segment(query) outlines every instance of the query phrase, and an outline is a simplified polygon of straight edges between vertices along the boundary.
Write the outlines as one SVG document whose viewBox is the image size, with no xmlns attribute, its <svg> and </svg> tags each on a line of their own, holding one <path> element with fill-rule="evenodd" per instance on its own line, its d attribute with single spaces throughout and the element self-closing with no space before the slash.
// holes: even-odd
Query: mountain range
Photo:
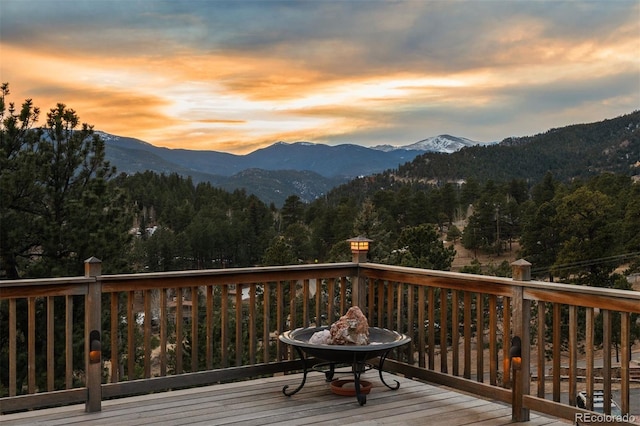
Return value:
<svg viewBox="0 0 640 426">
<path fill-rule="evenodd" d="M 568 183 L 586 179 L 592 176 L 605 173 L 622 174 L 632 176 L 634 180 L 640 180 L 640 110 L 631 113 L 593 123 L 576 124 L 558 128 L 553 128 L 537 135 L 521 137 L 511 137 L 491 146 L 473 146 L 464 148 L 450 154 L 432 153 L 425 153 L 398 167 L 396 176 L 403 181 L 430 182 L 458 182 L 472 179 L 477 182 L 508 182 L 512 180 L 523 180 L 532 184 L 540 181 L 546 174 L 551 173 L 555 179 Z"/>
<path fill-rule="evenodd" d="M 370 148 L 352 144 L 343 144 L 334 146 L 305 142 L 286 143 L 278 142 L 245 155 L 238 155 L 225 152 L 162 148 L 137 139 L 97 132 L 105 142 L 107 160 L 116 167 L 119 173 L 133 174 L 148 170 L 158 173 L 190 176 L 195 183 L 208 182 L 229 191 L 244 189 L 249 193 L 253 193 L 265 202 L 281 206 L 289 195 L 298 195 L 302 201 L 308 202 L 325 194 L 332 188 L 356 177 L 369 175 L 396 168 L 427 152 L 452 153 L 465 147 L 493 144 L 477 142 L 469 139 L 447 135 L 432 137 L 404 146 L 382 145 Z"/>
</svg>

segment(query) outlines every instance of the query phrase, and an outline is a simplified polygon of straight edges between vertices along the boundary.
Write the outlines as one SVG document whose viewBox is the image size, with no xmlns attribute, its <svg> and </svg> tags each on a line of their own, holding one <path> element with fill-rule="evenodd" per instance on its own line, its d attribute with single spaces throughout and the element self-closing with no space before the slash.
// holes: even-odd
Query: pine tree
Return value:
<svg viewBox="0 0 640 426">
<path fill-rule="evenodd" d="M 2 91 L 0 141 L 0 191 L 3 195 L 0 207 L 1 237 L 0 260 L 5 278 L 81 275 L 83 271 L 83 260 L 94 255 L 103 260 L 105 272 L 122 270 L 129 244 L 128 229 L 132 222 L 127 212 L 124 194 L 109 181 L 116 171 L 105 160 L 104 142 L 87 123 L 81 124 L 75 111 L 60 103 L 48 112 L 45 126 L 40 129 L 34 128 L 39 116 L 39 109 L 33 106 L 31 100 L 25 100 L 19 113 L 12 102 L 6 109 L 5 97 L 9 94 L 8 84 L 3 84 Z"/>
</svg>

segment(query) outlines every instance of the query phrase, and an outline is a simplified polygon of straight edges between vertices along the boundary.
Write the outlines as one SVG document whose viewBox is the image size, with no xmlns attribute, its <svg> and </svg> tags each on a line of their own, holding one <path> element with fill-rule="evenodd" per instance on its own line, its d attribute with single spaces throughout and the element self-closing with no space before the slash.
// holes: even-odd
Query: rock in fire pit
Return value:
<svg viewBox="0 0 640 426">
<path fill-rule="evenodd" d="M 359 307 L 355 306 L 349 309 L 346 314 L 337 321 L 331 325 L 330 329 L 321 331 L 314 333 L 309 340 L 310 343 L 315 344 L 346 345 L 369 345 L 369 330 L 368 321 L 366 317 L 362 312 Z"/>
</svg>

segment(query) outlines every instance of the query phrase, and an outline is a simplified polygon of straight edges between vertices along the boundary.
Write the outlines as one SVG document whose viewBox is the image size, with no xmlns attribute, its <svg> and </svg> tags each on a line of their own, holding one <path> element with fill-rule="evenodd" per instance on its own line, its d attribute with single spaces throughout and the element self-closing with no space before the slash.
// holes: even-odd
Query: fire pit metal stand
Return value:
<svg viewBox="0 0 640 426">
<path fill-rule="evenodd" d="M 397 390 L 401 384 L 395 379 L 395 385 L 388 384 L 382 375 L 383 365 L 391 350 L 407 343 L 411 340 L 408 336 L 386 329 L 374 327 L 369 327 L 370 345 L 337 345 L 315 344 L 309 343 L 310 337 L 316 332 L 328 329 L 328 326 L 318 327 L 302 328 L 286 332 L 278 337 L 281 341 L 290 345 L 294 348 L 302 361 L 304 370 L 302 381 L 295 389 L 288 391 L 289 385 L 285 385 L 282 390 L 285 395 L 290 396 L 301 390 L 305 384 L 309 368 L 308 356 L 314 357 L 328 362 L 316 365 L 312 369 L 324 372 L 327 381 L 331 381 L 336 371 L 336 366 L 340 364 L 350 364 L 354 379 L 354 384 L 357 401 L 361 405 L 366 404 L 366 395 L 361 393 L 360 380 L 361 374 L 372 366 L 366 361 L 379 356 L 378 369 L 380 379 L 385 386 L 392 390 Z M 318 370 L 318 366 L 328 366 L 328 371 Z"/>
</svg>

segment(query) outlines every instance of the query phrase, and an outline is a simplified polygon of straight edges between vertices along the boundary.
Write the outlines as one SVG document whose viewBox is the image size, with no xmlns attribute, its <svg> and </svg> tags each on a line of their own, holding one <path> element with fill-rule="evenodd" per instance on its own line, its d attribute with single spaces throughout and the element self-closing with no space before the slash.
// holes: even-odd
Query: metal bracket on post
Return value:
<svg viewBox="0 0 640 426">
<path fill-rule="evenodd" d="M 102 294 L 100 277 L 101 275 L 101 260 L 91 257 L 85 261 L 85 278 L 93 277 L 96 279 L 89 283 L 85 303 L 85 362 L 87 397 L 85 408 L 85 412 L 94 412 L 101 411 L 102 390 L 101 385 L 102 375 L 101 344 L 100 340 L 101 336 L 101 298 Z"/>
</svg>

